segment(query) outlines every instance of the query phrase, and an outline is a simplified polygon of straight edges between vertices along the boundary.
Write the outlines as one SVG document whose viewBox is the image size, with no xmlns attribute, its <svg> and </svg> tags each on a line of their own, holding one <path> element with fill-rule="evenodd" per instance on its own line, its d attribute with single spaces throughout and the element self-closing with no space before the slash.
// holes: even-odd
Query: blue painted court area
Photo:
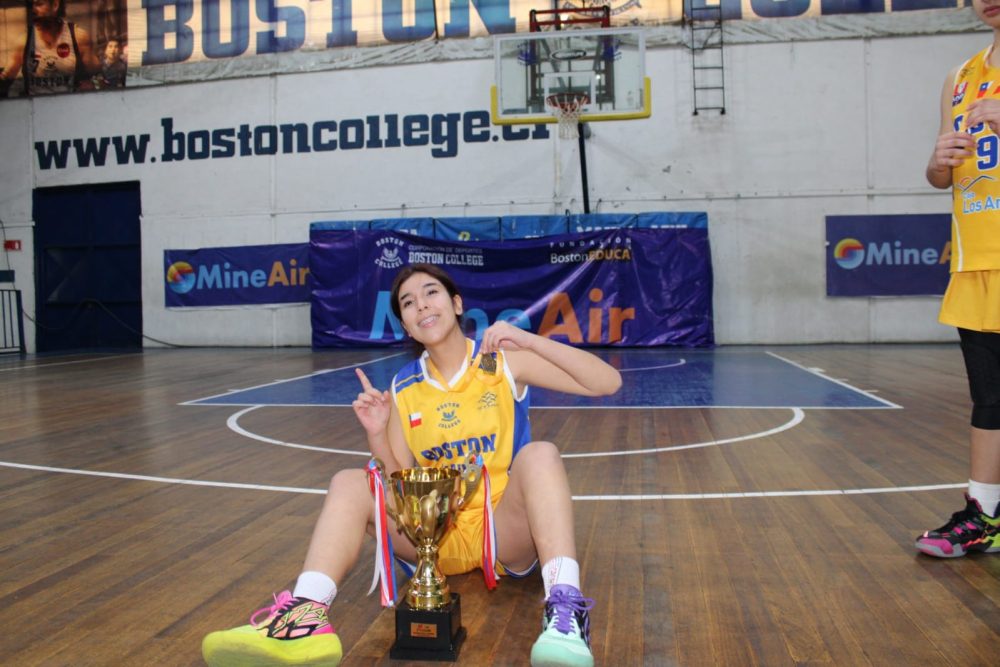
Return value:
<svg viewBox="0 0 1000 667">
<path fill-rule="evenodd" d="M 883 409 L 899 406 L 768 352 L 739 350 L 622 349 L 597 351 L 600 356 L 622 371 L 623 387 L 616 395 L 597 399 L 559 394 L 538 389 L 532 389 L 532 406 L 546 408 L 688 408 L 692 407 L 757 408 Z M 328 370 L 255 387 L 236 389 L 228 393 L 189 401 L 185 405 L 280 406 L 349 406 L 361 389 L 354 370 L 359 365 L 377 388 L 387 388 L 394 373 L 408 358 L 401 353 L 388 351 L 385 356 L 373 361 Z"/>
</svg>

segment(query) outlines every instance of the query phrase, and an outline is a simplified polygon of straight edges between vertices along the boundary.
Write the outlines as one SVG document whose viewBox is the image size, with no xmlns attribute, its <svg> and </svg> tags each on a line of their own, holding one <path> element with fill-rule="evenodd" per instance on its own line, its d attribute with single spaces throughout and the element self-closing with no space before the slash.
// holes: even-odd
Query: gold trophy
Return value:
<svg viewBox="0 0 1000 667">
<path fill-rule="evenodd" d="M 450 592 L 446 579 L 437 566 L 438 547 L 458 511 L 466 505 L 478 488 L 483 471 L 471 454 L 466 461 L 464 471 L 448 468 L 412 468 L 396 471 L 385 480 L 384 464 L 376 458 L 375 465 L 387 491 L 386 512 L 416 548 L 418 561 L 404 600 L 396 609 L 396 640 L 389 653 L 392 659 L 455 661 L 466 630 L 461 626 L 460 595 Z"/>
</svg>

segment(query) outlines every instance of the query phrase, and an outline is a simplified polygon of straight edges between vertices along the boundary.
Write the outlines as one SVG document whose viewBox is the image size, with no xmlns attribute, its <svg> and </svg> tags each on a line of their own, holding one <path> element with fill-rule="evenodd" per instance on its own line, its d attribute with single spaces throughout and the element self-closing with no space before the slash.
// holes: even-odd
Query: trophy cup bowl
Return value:
<svg viewBox="0 0 1000 667">
<path fill-rule="evenodd" d="M 447 582 L 437 563 L 439 545 L 451 526 L 457 512 L 467 504 L 478 488 L 483 469 L 475 461 L 475 455 L 469 455 L 463 471 L 451 468 L 409 468 L 393 472 L 384 485 L 387 490 L 386 511 L 398 528 L 416 548 L 418 559 L 404 602 L 396 611 L 396 642 L 391 649 L 391 658 L 454 660 L 464 635 L 461 625 L 459 596 L 450 592 Z M 375 460 L 378 473 L 385 481 L 384 467 L 381 461 Z"/>
</svg>

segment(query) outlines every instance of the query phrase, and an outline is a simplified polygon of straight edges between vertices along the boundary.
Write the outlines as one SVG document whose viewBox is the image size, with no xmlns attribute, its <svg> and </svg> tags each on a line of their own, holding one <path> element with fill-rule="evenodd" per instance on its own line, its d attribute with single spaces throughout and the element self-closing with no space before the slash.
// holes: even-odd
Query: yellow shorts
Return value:
<svg viewBox="0 0 1000 667">
<path fill-rule="evenodd" d="M 482 566 L 483 532 L 483 511 L 481 507 L 475 508 L 471 507 L 458 513 L 452 525 L 439 546 L 438 565 L 445 576 L 467 573 Z M 523 572 L 510 571 L 497 561 L 495 570 L 498 576 L 522 577 L 531 574 L 538 562 Z"/>
<path fill-rule="evenodd" d="M 1000 332 L 1000 270 L 952 272 L 947 289 L 942 301 L 939 319 L 940 323 L 971 330 L 985 332 Z"/>
</svg>

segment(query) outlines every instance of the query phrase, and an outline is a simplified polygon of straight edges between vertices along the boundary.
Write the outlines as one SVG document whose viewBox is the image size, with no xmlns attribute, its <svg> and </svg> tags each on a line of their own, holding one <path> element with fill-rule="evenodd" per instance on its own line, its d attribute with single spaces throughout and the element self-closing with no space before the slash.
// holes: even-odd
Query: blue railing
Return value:
<svg viewBox="0 0 1000 667">
<path fill-rule="evenodd" d="M 435 217 L 319 221 L 311 223 L 310 229 L 318 231 L 363 229 L 390 230 L 439 240 L 458 241 L 488 241 L 533 238 L 620 228 L 649 228 L 653 229 L 702 228 L 707 227 L 707 214 L 703 212 L 650 212 L 646 213 L 607 213 L 552 215 L 527 215 L 487 217 Z"/>
</svg>

